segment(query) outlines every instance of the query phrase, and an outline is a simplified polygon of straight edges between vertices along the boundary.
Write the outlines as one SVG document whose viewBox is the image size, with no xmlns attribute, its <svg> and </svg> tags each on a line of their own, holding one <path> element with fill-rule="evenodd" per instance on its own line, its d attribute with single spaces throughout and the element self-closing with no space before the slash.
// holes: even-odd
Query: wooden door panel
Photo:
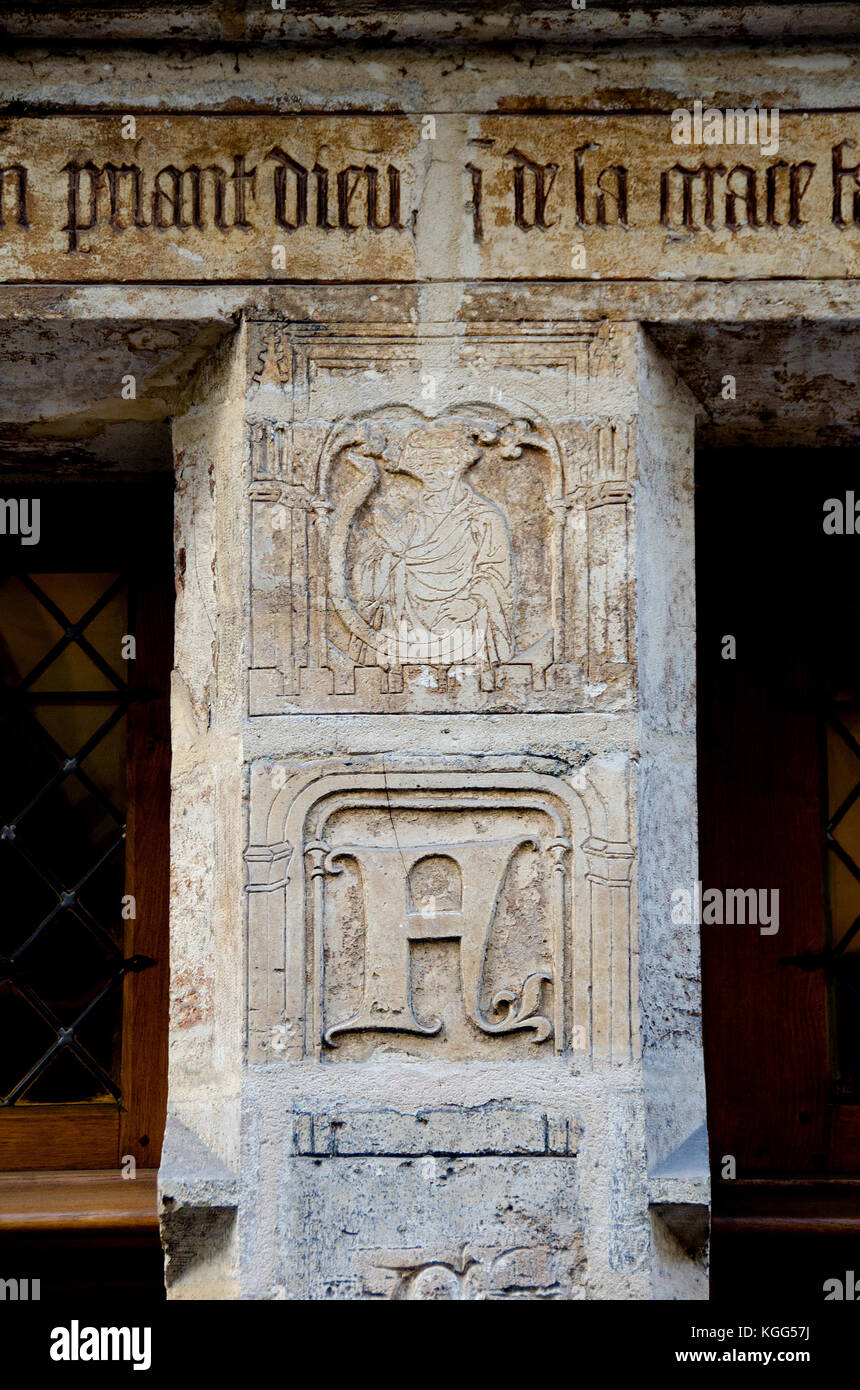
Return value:
<svg viewBox="0 0 860 1390">
<path fill-rule="evenodd" d="M 700 873 L 704 887 L 778 890 L 779 932 L 762 936 L 755 926 L 702 925 L 703 1013 L 712 1161 L 733 1154 L 740 1174 L 842 1172 L 841 1138 L 852 1130 L 834 1102 L 829 1049 L 828 996 L 825 973 L 802 969 L 790 959 L 825 946 L 821 701 L 836 622 L 835 539 L 823 535 L 821 495 L 828 485 L 805 456 L 735 453 L 702 459 L 697 481 Z M 737 639 L 735 660 L 722 658 L 725 636 Z"/>
</svg>

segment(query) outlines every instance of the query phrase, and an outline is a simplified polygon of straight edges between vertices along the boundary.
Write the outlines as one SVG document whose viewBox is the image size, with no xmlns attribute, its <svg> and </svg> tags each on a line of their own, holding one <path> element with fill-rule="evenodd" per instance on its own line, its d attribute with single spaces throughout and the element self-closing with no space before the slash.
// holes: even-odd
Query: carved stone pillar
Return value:
<svg viewBox="0 0 860 1390">
<path fill-rule="evenodd" d="M 653 960 L 640 961 L 637 846 L 660 856 L 660 835 L 639 820 L 640 758 L 648 742 L 647 798 L 660 823 L 659 769 L 687 756 L 688 723 L 640 704 L 636 657 L 670 597 L 682 647 L 689 639 L 683 598 L 660 566 L 660 532 L 689 528 L 689 404 L 633 324 L 536 327 L 287 323 L 271 316 L 249 321 L 220 372 L 241 406 L 223 407 L 207 453 L 198 440 L 210 396 L 203 381 L 176 438 L 194 451 L 200 513 L 183 520 L 199 586 L 182 597 L 211 628 L 214 682 L 189 687 L 190 748 L 179 759 L 175 816 L 205 817 L 204 760 L 219 768 L 231 828 L 244 816 L 245 894 L 236 885 L 236 838 L 214 849 L 206 900 L 212 907 L 213 973 L 243 952 L 244 1004 L 233 1001 L 221 1031 L 197 1032 L 196 1085 L 185 1074 L 170 1097 L 175 1137 L 162 1188 L 178 1210 L 206 1211 L 179 1157 L 184 1130 L 211 1147 L 205 1109 L 219 1061 L 238 1079 L 231 1145 L 212 1154 L 233 1176 L 213 1183 L 213 1204 L 239 1212 L 220 1235 L 223 1289 L 258 1298 L 647 1298 L 676 1263 L 696 1265 L 670 1232 L 655 1240 L 650 1173 L 702 1120 L 697 1036 L 668 1061 L 653 1007 Z M 647 1076 L 667 1076 L 683 1051 L 687 1073 L 673 1107 Z M 642 371 L 652 373 L 644 446 L 655 477 L 641 480 Z M 660 937 L 659 873 L 651 865 L 647 906 L 654 941 Z M 670 1171 L 660 1187 L 661 1221 L 681 1201 Z M 172 1292 L 195 1292 L 194 1260 L 187 1256 Z M 685 883 L 696 867 L 683 844 L 671 849 Z M 177 853 L 176 880 L 198 851 L 189 841 Z M 639 489 L 649 530 L 640 537 Z"/>
</svg>

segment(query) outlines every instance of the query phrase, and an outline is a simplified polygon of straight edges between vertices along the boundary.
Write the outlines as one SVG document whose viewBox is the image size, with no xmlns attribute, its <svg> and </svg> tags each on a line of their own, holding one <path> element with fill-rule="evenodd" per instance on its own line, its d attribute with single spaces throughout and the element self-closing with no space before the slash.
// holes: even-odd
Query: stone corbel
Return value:
<svg viewBox="0 0 860 1390">
<path fill-rule="evenodd" d="M 173 1298 L 228 1298 L 236 1295 L 232 1287 L 230 1247 L 233 1239 L 239 1199 L 239 1183 L 236 1173 L 195 1134 L 174 1116 L 167 1119 L 162 1159 L 158 1179 L 160 1229 L 165 1253 L 165 1282 Z"/>
<path fill-rule="evenodd" d="M 657 1167 L 648 1175 L 648 1192 L 651 1215 L 665 1224 L 692 1262 L 704 1264 L 710 1230 L 710 1181 L 706 1127 L 702 1126 L 692 1134 Z"/>
</svg>

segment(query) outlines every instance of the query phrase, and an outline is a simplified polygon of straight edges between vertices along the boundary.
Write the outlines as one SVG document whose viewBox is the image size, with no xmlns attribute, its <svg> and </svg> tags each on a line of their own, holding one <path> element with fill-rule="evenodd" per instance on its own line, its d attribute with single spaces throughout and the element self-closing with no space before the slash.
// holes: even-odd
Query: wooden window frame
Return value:
<svg viewBox="0 0 860 1390">
<path fill-rule="evenodd" d="M 124 892 L 135 897 L 136 915 L 125 922 L 124 956 L 149 956 L 152 967 L 123 976 L 121 1106 L 112 1100 L 66 1104 L 17 1105 L 0 1109 L 0 1174 L 70 1170 L 118 1170 L 129 1155 L 142 1169 L 155 1170 L 160 1160 L 166 1111 L 169 968 L 169 785 L 170 756 L 169 675 L 172 662 L 173 589 L 171 551 L 172 507 L 165 479 L 153 483 L 45 484 L 38 489 L 43 499 L 42 514 L 73 516 L 80 522 L 75 534 L 20 553 L 18 572 L 122 572 L 128 579 L 129 631 L 136 637 L 136 659 L 130 665 L 129 684 L 143 696 L 129 704 L 126 751 L 126 839 Z M 160 541 L 147 543 L 151 525 L 156 527 Z M 35 494 L 33 485 L 14 489 L 24 496 Z M 14 572 L 7 545 L 5 573 Z"/>
</svg>

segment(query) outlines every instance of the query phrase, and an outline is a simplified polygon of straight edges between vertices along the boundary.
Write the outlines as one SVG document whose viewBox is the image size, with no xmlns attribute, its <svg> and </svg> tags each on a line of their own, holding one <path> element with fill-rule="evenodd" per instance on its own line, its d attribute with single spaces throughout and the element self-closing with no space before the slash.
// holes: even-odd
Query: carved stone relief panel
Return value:
<svg viewBox="0 0 860 1390">
<path fill-rule="evenodd" d="M 636 955 L 631 937 L 627 773 L 613 764 L 569 779 L 551 774 L 551 761 L 501 758 L 487 768 L 485 759 L 438 759 L 432 767 L 361 757 L 294 769 L 257 764 L 252 771 L 251 842 L 246 853 L 249 884 L 249 1046 L 256 1060 L 313 1056 L 325 1062 L 355 1062 L 386 1054 L 454 1060 L 524 1058 L 576 1050 L 626 1061 L 632 1050 Z"/>
<path fill-rule="evenodd" d="M 578 1162 L 574 1156 L 467 1157 L 454 1154 L 445 1157 L 295 1158 L 287 1164 L 280 1196 L 279 1227 L 284 1232 L 280 1276 L 282 1297 L 303 1298 L 474 1301 L 523 1298 L 561 1300 L 586 1297 L 585 1214 L 579 1193 Z"/>
<path fill-rule="evenodd" d="M 629 707 L 633 692 L 628 530 L 635 462 L 635 426 L 626 379 L 612 338 L 591 324 L 576 335 L 517 342 L 474 331 L 466 338 L 291 337 L 286 326 L 252 324 L 248 438 L 253 539 L 251 713 L 515 711 Z"/>
<path fill-rule="evenodd" d="M 586 1262 L 578 1157 L 585 1138 L 584 1117 L 531 1104 L 489 1102 L 476 1106 L 450 1105 L 410 1112 L 392 1108 L 362 1110 L 340 1105 L 328 1111 L 293 1111 L 293 1133 L 280 1195 L 281 1217 L 287 1238 L 282 1276 L 284 1296 L 463 1301 L 509 1298 L 563 1299 L 583 1296 Z M 338 1216 L 319 1229 L 319 1216 L 333 1202 Z"/>
</svg>

